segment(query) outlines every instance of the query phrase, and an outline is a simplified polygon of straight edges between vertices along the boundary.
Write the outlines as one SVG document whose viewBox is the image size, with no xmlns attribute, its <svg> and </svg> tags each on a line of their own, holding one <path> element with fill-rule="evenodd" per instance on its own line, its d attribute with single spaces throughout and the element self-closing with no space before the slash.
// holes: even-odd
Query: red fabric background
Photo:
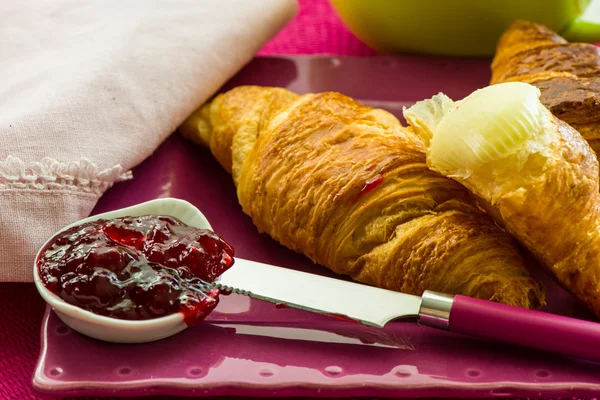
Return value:
<svg viewBox="0 0 600 400">
<path fill-rule="evenodd" d="M 274 38 L 262 48 L 258 55 L 287 54 L 329 54 L 353 56 L 369 56 L 377 54 L 376 52 L 357 39 L 343 24 L 327 0 L 299 0 L 300 9 L 295 19 Z"/>
<path fill-rule="evenodd" d="M 31 377 L 39 350 L 39 332 L 45 305 L 32 284 L 0 284 L 0 399 L 33 399 L 52 398 L 35 393 L 31 386 Z M 373 55 L 375 52 L 359 41 L 344 27 L 327 0 L 299 0 L 300 10 L 295 20 L 292 22 L 260 51 L 259 55 L 290 54 L 331 54 L 361 56 Z"/>
</svg>

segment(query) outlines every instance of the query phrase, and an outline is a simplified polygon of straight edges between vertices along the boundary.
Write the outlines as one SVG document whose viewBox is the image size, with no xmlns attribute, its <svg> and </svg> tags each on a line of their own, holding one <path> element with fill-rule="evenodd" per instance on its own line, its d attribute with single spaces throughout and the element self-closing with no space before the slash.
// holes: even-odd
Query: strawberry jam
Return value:
<svg viewBox="0 0 600 400">
<path fill-rule="evenodd" d="M 69 303 L 100 315 L 129 320 L 144 320 L 156 318 L 182 311 L 187 325 L 193 325 L 207 316 L 217 306 L 219 291 L 210 284 L 221 274 L 233 265 L 234 249 L 211 230 L 193 228 L 172 217 L 148 215 L 137 217 L 126 217 L 109 220 L 98 220 L 71 228 L 57 235 L 45 248 L 37 262 L 40 277 L 46 287 Z"/>
<path fill-rule="evenodd" d="M 358 200 L 362 198 L 380 186 L 383 181 L 383 176 L 380 174 L 378 174 L 373 177 L 367 180 L 366 181 L 363 187 L 356 198 L 356 200 Z"/>
</svg>

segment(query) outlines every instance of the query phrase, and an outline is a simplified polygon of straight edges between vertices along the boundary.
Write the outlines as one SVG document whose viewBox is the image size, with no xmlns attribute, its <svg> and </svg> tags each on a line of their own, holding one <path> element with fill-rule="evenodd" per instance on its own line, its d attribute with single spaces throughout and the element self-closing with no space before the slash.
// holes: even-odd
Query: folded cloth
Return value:
<svg viewBox="0 0 600 400">
<path fill-rule="evenodd" d="M 176 1 L 160 0 L 22 0 L 0 2 L 0 111 L 0 270 L 0 281 L 32 281 L 32 262 L 39 248 L 48 237 L 62 226 L 88 216 L 102 193 L 116 181 L 128 177 L 127 171 L 145 159 L 197 107 L 209 97 L 293 17 L 297 10 L 296 0 L 180 0 Z"/>
</svg>

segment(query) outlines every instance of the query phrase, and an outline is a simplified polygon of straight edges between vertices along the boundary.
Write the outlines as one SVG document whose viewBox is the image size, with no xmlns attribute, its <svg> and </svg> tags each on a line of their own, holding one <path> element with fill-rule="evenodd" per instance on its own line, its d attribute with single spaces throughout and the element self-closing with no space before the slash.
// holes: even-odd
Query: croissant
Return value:
<svg viewBox="0 0 600 400">
<path fill-rule="evenodd" d="M 596 153 L 600 153 L 600 57 L 596 45 L 581 43 L 570 43 L 545 27 L 534 23 L 523 21 L 516 21 L 510 26 L 499 40 L 496 53 L 492 63 L 492 73 L 491 84 L 512 81 L 526 82 L 539 88 L 541 92 L 541 102 L 557 117 L 574 127 L 589 143 Z"/>
<path fill-rule="evenodd" d="M 188 118 L 179 129 L 190 140 L 208 147 L 223 167 L 233 175 L 239 202 L 260 232 L 265 232 L 285 246 L 336 272 L 370 285 L 420 295 L 425 290 L 462 294 L 529 308 L 536 308 L 545 303 L 543 287 L 529 275 L 522 255 L 513 239 L 494 224 L 493 220 L 474 205 L 468 192 L 461 185 L 426 168 L 424 147 L 416 135 L 402 126 L 393 115 L 383 110 L 366 107 L 339 93 L 308 94 L 300 96 L 284 89 L 244 86 L 219 95 Z"/>
<path fill-rule="evenodd" d="M 541 91 L 528 83 L 509 82 L 486 87 L 455 103 L 443 94 L 439 94 L 404 111 L 404 115 L 427 146 L 427 164 L 434 170 L 463 184 L 481 201 L 481 205 L 526 248 L 531 252 L 554 279 L 584 303 L 592 311 L 600 317 L 600 198 L 598 178 L 598 162 L 590 146 L 574 128 L 552 115 L 540 101 Z"/>
</svg>

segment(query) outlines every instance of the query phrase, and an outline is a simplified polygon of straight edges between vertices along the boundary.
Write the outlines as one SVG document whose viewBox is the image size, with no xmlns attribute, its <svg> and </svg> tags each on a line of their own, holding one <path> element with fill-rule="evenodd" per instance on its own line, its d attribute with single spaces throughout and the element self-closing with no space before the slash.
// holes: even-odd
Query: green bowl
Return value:
<svg viewBox="0 0 600 400">
<path fill-rule="evenodd" d="M 499 36 L 514 20 L 519 19 L 540 23 L 574 41 L 600 42 L 600 25 L 595 22 L 595 15 L 589 15 L 591 10 L 585 13 L 586 9 L 599 8 L 590 6 L 591 0 L 330 0 L 334 8 L 351 31 L 366 44 L 379 51 L 386 53 L 411 52 L 433 54 L 467 56 L 493 56 Z"/>
</svg>

